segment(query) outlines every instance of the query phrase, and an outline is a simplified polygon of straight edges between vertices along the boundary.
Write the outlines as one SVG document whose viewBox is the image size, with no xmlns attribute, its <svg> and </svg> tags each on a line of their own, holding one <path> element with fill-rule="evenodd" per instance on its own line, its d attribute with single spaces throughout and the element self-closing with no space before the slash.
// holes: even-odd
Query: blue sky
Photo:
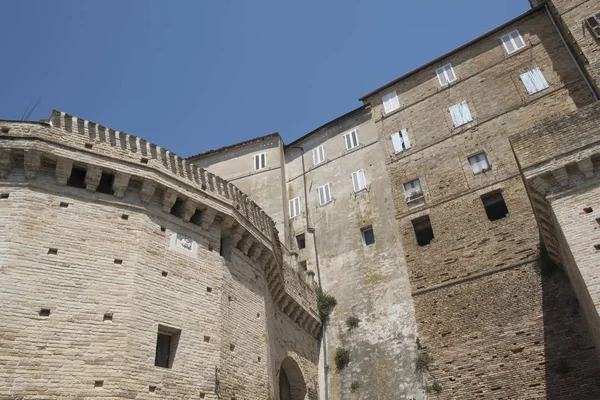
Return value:
<svg viewBox="0 0 600 400">
<path fill-rule="evenodd" d="M 268 0 L 180 0 L 162 1 L 126 0 L 85 1 L 75 0 L 7 0 L 2 3 L 2 44 L 0 119 L 20 119 L 26 107 L 40 98 L 40 103 L 30 119 L 48 118 L 53 108 L 147 139 L 181 155 L 186 156 L 278 131 L 288 143 L 327 122 L 359 106 L 358 98 L 372 90 L 528 10 L 528 0 L 433 0 L 427 1 L 389 0 L 306 0 L 302 1 Z"/>
</svg>

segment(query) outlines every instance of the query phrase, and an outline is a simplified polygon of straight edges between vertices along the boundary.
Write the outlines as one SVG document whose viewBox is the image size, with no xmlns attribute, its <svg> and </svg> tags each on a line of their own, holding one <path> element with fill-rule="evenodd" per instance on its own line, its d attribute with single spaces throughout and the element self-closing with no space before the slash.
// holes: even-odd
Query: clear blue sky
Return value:
<svg viewBox="0 0 600 400">
<path fill-rule="evenodd" d="M 372 90 L 528 10 L 528 0 L 433 0 L 427 1 L 389 0 L 310 0 L 298 1 L 274 0 L 184 0 L 156 1 L 132 0 L 92 1 L 70 0 L 3 0 L 2 6 L 0 119 L 19 119 L 28 105 L 39 98 L 41 102 L 30 119 L 48 118 L 53 108 L 144 138 L 185 156 L 278 131 L 288 143 L 327 122 L 359 106 L 358 98 Z"/>
</svg>

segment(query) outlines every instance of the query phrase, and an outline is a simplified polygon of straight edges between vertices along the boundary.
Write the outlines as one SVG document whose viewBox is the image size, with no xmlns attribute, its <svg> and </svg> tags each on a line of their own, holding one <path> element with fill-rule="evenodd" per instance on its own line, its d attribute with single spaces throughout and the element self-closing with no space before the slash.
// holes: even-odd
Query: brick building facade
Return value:
<svg viewBox="0 0 600 400">
<path fill-rule="evenodd" d="M 361 97 L 363 105 L 286 145 L 276 133 L 183 159 L 142 140 L 55 112 L 49 124 L 2 122 L 2 219 L 11 228 L 2 239 L 6 291 L 8 334 L 0 337 L 0 346 L 8 350 L 0 395 L 33 395 L 47 379 L 58 383 L 43 389 L 49 398 L 58 394 L 63 381 L 47 370 L 74 357 L 86 365 L 68 370 L 78 396 L 93 397 L 109 390 L 121 397 L 149 395 L 151 387 L 172 399 L 191 394 L 214 399 L 215 367 L 223 399 L 347 399 L 600 399 L 600 289 L 600 203 L 599 60 L 600 0 L 531 0 L 531 11 Z M 176 362 L 181 362 L 179 372 L 152 365 L 153 337 L 162 332 L 178 339 Z M 321 324 L 313 282 L 338 301 L 328 321 Z M 65 185 L 74 165 L 86 165 L 85 191 Z M 105 171 L 113 173 L 112 194 L 97 194 Z M 177 249 L 179 234 L 188 239 L 197 260 Z M 114 272 L 107 274 L 107 252 L 115 259 Z M 81 328 L 87 339 L 65 337 L 57 332 L 77 334 Z M 50 316 L 32 315 L 36 308 L 50 309 Z M 37 144 L 48 140 L 54 147 L 46 151 Z M 48 282 L 32 278 L 40 273 L 48 275 Z M 343 352 L 348 354 L 347 365 L 338 361 Z M 95 317 L 109 313 L 112 323 Z M 106 355 L 107 346 L 122 351 Z M 115 218 L 126 209 L 129 219 Z"/>
</svg>

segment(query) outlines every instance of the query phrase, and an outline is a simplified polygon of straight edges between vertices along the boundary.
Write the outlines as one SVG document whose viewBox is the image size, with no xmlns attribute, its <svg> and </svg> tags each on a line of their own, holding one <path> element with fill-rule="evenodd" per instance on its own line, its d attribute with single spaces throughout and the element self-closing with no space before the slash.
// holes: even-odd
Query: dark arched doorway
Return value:
<svg viewBox="0 0 600 400">
<path fill-rule="evenodd" d="M 306 396 L 306 385 L 300 368 L 294 359 L 290 357 L 286 357 L 283 361 L 280 369 L 279 378 L 279 400 L 304 400 Z"/>
</svg>

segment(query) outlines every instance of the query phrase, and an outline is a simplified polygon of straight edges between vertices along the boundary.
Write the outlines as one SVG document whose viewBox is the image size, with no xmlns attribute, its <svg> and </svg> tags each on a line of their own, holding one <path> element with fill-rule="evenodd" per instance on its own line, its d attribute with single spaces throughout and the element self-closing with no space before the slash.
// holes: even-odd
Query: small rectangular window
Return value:
<svg viewBox="0 0 600 400">
<path fill-rule="evenodd" d="M 506 53 L 509 54 L 513 53 L 521 48 L 525 47 L 525 43 L 518 30 L 515 30 L 501 37 L 501 42 L 503 43 Z"/>
<path fill-rule="evenodd" d="M 344 138 L 346 146 L 346 149 L 349 150 L 358 146 L 359 144 L 358 137 L 358 133 L 356 129 L 352 131 L 345 134 L 344 133 Z"/>
<path fill-rule="evenodd" d="M 256 170 L 260 170 L 266 168 L 267 164 L 267 157 L 266 153 L 259 153 L 261 154 L 254 155 L 254 169 Z"/>
<path fill-rule="evenodd" d="M 366 179 L 364 171 L 364 170 L 361 169 L 352 173 L 352 180 L 353 188 L 354 192 L 358 192 L 367 188 Z"/>
<path fill-rule="evenodd" d="M 300 207 L 300 197 L 295 197 L 289 201 L 289 208 L 290 218 L 293 218 L 301 214 Z"/>
<path fill-rule="evenodd" d="M 525 86 L 527 91 L 531 95 L 541 91 L 549 87 L 549 86 L 542 73 L 539 68 L 536 68 L 519 76 Z"/>
<path fill-rule="evenodd" d="M 330 202 L 331 202 L 331 195 L 330 184 L 326 184 L 318 187 L 319 200 L 319 204 L 322 205 L 326 204 Z"/>
<path fill-rule="evenodd" d="M 361 232 L 363 239 L 365 245 L 368 246 L 375 243 L 374 231 L 373 230 L 371 226 L 361 229 Z"/>
<path fill-rule="evenodd" d="M 405 195 L 408 201 L 424 196 L 423 195 L 419 179 L 416 179 L 409 182 L 405 183 L 404 184 Z"/>
<path fill-rule="evenodd" d="M 441 67 L 436 70 L 436 74 L 438 78 L 439 82 L 441 86 L 445 86 L 452 82 L 456 81 L 456 76 L 453 69 L 452 64 L 449 63 Z"/>
<path fill-rule="evenodd" d="M 599 13 L 589 17 L 585 20 L 588 27 L 594 36 L 595 38 L 600 39 L 600 13 Z"/>
<path fill-rule="evenodd" d="M 67 185 L 70 186 L 80 188 L 84 188 L 86 187 L 85 180 L 86 173 L 86 169 L 78 167 L 72 167 L 71 173 L 70 176 L 67 181 Z"/>
<path fill-rule="evenodd" d="M 382 101 L 384 106 L 384 110 L 386 114 L 390 113 L 400 107 L 399 99 L 398 99 L 396 91 L 392 91 L 382 97 Z"/>
<path fill-rule="evenodd" d="M 166 368 L 172 368 L 173 363 L 180 336 L 181 331 L 161 325 L 159 325 L 157 336 L 155 358 L 155 366 Z"/>
<path fill-rule="evenodd" d="M 298 248 L 299 249 L 303 249 L 306 247 L 305 234 L 301 234 L 296 236 L 296 240 Z"/>
<path fill-rule="evenodd" d="M 508 210 L 500 189 L 480 196 L 489 220 L 493 221 L 504 218 L 508 215 Z"/>
<path fill-rule="evenodd" d="M 392 142 L 394 149 L 395 153 L 399 153 L 410 148 L 411 147 L 407 132 L 407 129 L 403 129 L 399 132 L 396 132 L 391 135 Z"/>
<path fill-rule="evenodd" d="M 112 190 L 114 179 L 114 175 L 112 174 L 106 173 L 102 173 L 100 181 L 96 190 L 98 192 L 112 195 L 113 193 L 113 188 Z"/>
<path fill-rule="evenodd" d="M 424 216 L 426 217 L 419 218 L 412 221 L 413 228 L 415 233 L 417 244 L 420 246 L 425 246 L 429 244 L 433 240 L 434 236 L 429 216 Z"/>
<path fill-rule="evenodd" d="M 466 124 L 472 121 L 472 117 L 469 109 L 467 103 L 464 101 L 449 108 L 450 113 L 453 121 L 454 127 L 458 127 L 462 125 Z"/>
<path fill-rule="evenodd" d="M 490 169 L 490 165 L 485 152 L 482 152 L 469 157 L 468 158 L 472 170 L 474 174 L 482 173 Z"/>
<path fill-rule="evenodd" d="M 312 153 L 313 157 L 313 165 L 315 165 L 319 164 L 324 161 L 325 158 L 324 153 L 324 149 L 323 145 L 321 145 L 314 149 Z"/>
</svg>

